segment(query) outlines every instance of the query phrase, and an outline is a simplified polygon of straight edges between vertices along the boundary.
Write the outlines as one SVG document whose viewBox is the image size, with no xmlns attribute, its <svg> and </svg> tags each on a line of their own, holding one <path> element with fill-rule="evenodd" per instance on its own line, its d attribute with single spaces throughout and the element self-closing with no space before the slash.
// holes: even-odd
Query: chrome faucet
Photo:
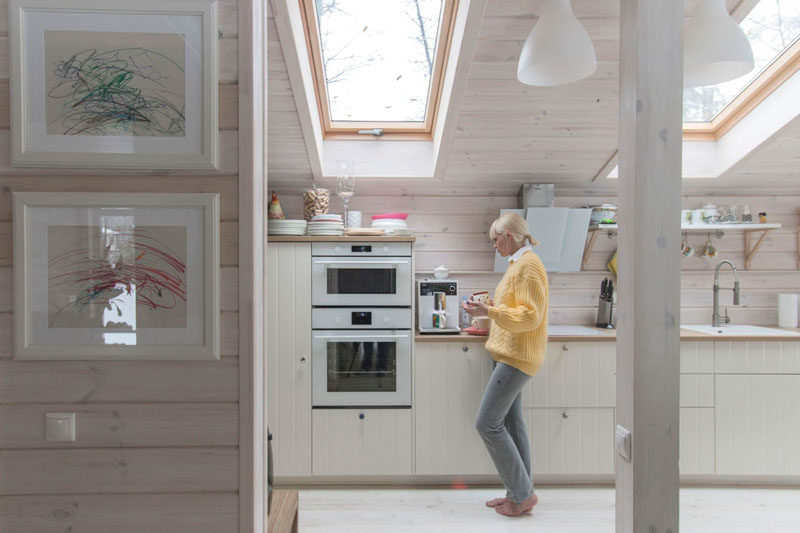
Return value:
<svg viewBox="0 0 800 533">
<path fill-rule="evenodd" d="M 731 323 L 726 308 L 725 316 L 721 316 L 719 310 L 719 271 L 723 264 L 729 264 L 733 271 L 735 276 L 735 281 L 733 289 L 733 303 L 735 305 L 740 305 L 740 288 L 737 269 L 732 261 L 726 259 L 721 261 L 716 267 L 713 285 L 713 304 L 712 327 L 720 327 L 724 323 Z"/>
</svg>

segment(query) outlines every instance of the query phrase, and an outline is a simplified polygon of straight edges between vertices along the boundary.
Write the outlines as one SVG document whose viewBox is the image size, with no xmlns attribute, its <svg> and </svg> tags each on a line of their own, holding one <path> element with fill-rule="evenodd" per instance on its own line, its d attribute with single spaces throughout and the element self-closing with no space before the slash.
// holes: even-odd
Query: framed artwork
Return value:
<svg viewBox="0 0 800 533">
<path fill-rule="evenodd" d="M 219 351 L 219 194 L 176 193 L 172 194 L 38 193 L 21 192 L 13 194 L 14 262 L 14 354 L 16 359 L 59 360 L 82 359 L 218 359 Z"/>
<path fill-rule="evenodd" d="M 9 0 L 12 167 L 194 169 L 215 169 L 218 165 L 218 48 L 216 0 Z"/>
</svg>

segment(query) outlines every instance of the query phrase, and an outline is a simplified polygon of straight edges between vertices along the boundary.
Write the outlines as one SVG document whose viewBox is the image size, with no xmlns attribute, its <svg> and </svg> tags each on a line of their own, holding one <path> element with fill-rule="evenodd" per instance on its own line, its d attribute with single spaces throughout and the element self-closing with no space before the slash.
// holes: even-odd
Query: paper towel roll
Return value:
<svg viewBox="0 0 800 533">
<path fill-rule="evenodd" d="M 778 294 L 778 326 L 785 328 L 798 328 L 798 294 Z"/>
</svg>

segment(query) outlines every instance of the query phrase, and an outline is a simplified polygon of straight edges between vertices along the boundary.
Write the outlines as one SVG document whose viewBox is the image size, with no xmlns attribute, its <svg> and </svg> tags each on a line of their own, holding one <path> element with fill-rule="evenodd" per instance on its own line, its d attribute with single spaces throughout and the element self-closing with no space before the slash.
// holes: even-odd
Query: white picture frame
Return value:
<svg viewBox="0 0 800 533">
<path fill-rule="evenodd" d="M 51 193 L 17 192 L 13 194 L 14 262 L 14 358 L 21 360 L 174 360 L 219 359 L 220 332 L 219 257 L 219 193 Z"/>
<path fill-rule="evenodd" d="M 218 25 L 217 0 L 9 0 L 10 83 L 11 101 L 11 165 L 15 167 L 215 170 L 219 167 L 218 54 Z"/>
</svg>

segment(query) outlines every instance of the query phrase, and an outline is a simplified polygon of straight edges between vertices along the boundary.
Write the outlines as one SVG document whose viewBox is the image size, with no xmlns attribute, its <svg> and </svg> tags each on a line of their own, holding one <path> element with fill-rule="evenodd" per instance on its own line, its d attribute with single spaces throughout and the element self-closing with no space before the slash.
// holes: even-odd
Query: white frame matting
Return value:
<svg viewBox="0 0 800 533">
<path fill-rule="evenodd" d="M 217 0 L 138 0 L 131 2 L 114 0 L 9 0 L 9 17 L 12 165 L 16 167 L 215 170 L 219 166 L 218 115 L 218 27 Z M 108 33 L 121 33 L 120 39 L 136 42 L 136 35 L 140 34 L 143 44 L 176 35 L 182 40 L 185 51 L 183 61 L 174 72 L 182 71 L 183 94 L 179 94 L 159 81 L 157 63 L 141 65 L 137 55 L 128 55 L 130 76 L 142 75 L 151 89 L 156 88 L 164 98 L 148 99 L 141 113 L 149 113 L 145 118 L 118 122 L 129 125 L 129 135 L 124 127 L 109 135 L 104 128 L 94 128 L 98 121 L 112 123 L 122 110 L 128 109 L 129 97 L 131 116 L 137 116 L 142 94 L 155 95 L 153 91 L 136 94 L 137 87 L 126 85 L 111 97 L 103 97 L 106 79 L 99 75 L 98 87 L 75 95 L 76 104 L 63 108 L 78 110 L 70 118 L 70 127 L 61 132 L 50 130 L 55 122 L 47 109 L 55 94 L 62 95 L 76 74 L 68 71 L 83 69 L 91 50 L 78 54 L 87 43 L 75 43 L 76 58 L 55 69 L 65 80 L 57 89 L 48 85 L 47 53 L 46 32 L 71 32 L 90 42 L 93 35 L 102 42 L 109 40 Z M 137 134 L 142 124 L 164 122 L 168 125 L 175 124 L 175 116 L 179 117 L 180 133 Z M 162 102 L 177 95 L 171 121 Z M 80 75 L 81 80 L 93 77 Z"/>
<path fill-rule="evenodd" d="M 132 359 L 158 360 L 219 359 L 220 318 L 219 273 L 219 193 L 144 193 L 140 194 L 94 193 L 45 193 L 19 192 L 13 194 L 14 260 L 14 358 L 31 360 Z M 154 285 L 170 291 L 174 270 L 154 266 L 169 264 L 171 251 L 182 264 L 181 297 L 166 302 L 182 300 L 182 312 L 177 315 L 182 324 L 137 326 L 145 317 L 140 313 L 155 312 L 142 307 L 136 293 L 138 279 L 152 294 Z M 136 260 L 123 263 L 121 248 L 106 243 L 106 233 L 113 237 L 119 222 L 148 236 L 147 227 L 159 228 L 163 235 L 178 235 L 179 244 L 185 241 L 185 249 L 163 242 L 146 240 L 134 247 Z M 48 239 L 60 228 L 81 233 L 81 228 L 102 228 L 101 248 L 93 245 L 91 239 L 80 239 L 65 247 Z M 96 308 L 101 301 L 93 298 L 105 291 L 109 298 L 97 325 L 96 312 L 85 326 L 87 300 Z M 77 323 L 50 327 L 60 310 L 76 305 Z M 65 293 L 52 290 L 51 280 L 59 286 L 64 279 L 76 280 Z M 168 319 L 174 308 L 166 308 L 155 322 Z M 161 261 L 139 263 L 145 252 Z M 68 304 L 54 303 L 55 297 L 68 298 Z M 54 265 L 58 263 L 67 267 L 59 274 Z M 159 245 L 149 249 L 143 245 L 154 242 Z M 138 266 L 139 276 L 128 274 Z M 154 284 L 154 278 L 169 282 Z M 107 288 L 112 280 L 115 287 Z"/>
</svg>

